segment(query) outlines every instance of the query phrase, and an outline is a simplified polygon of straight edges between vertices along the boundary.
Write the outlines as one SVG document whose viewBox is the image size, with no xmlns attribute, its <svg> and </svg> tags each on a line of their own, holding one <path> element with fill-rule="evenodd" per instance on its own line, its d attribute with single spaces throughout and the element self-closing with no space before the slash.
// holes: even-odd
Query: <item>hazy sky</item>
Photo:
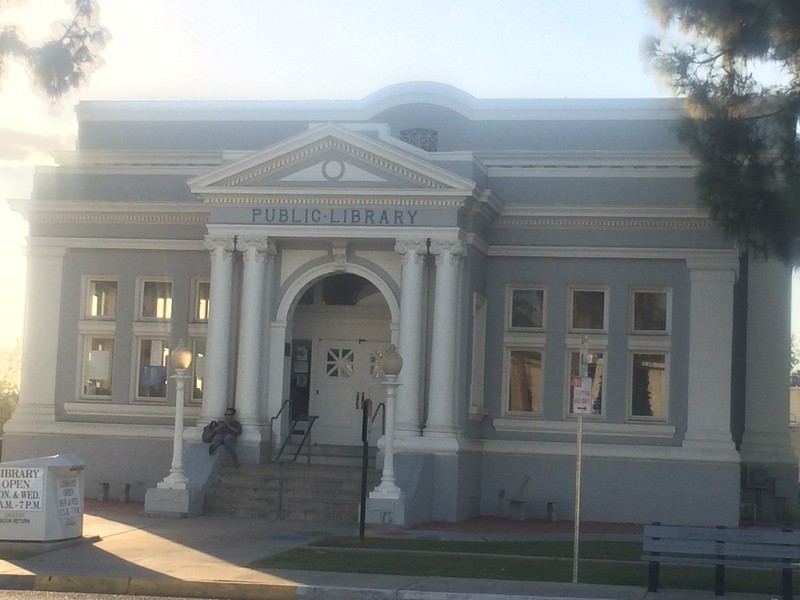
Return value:
<svg viewBox="0 0 800 600">
<path fill-rule="evenodd" d="M 103 55 L 105 64 L 93 74 L 88 84 L 63 101 L 57 112 L 30 92 L 23 69 L 15 67 L 1 83 L 0 97 L 0 284 L 6 291 L 5 303 L 0 303 L 0 347 L 21 334 L 24 221 L 6 207 L 4 199 L 29 197 L 33 179 L 32 165 L 52 162 L 50 151 L 74 148 L 74 105 L 81 100 L 136 99 L 257 99 L 360 98 L 390 84 L 413 80 L 428 80 L 451 84 L 477 97 L 668 97 L 669 91 L 641 62 L 639 47 L 643 36 L 659 32 L 640 0 L 397 0 L 99 0 L 101 21 L 113 36 Z M 31 39 L 47 33 L 54 21 L 66 13 L 64 0 L 27 0 L 14 9 L 3 8 L 2 19 L 22 22 Z"/>
</svg>

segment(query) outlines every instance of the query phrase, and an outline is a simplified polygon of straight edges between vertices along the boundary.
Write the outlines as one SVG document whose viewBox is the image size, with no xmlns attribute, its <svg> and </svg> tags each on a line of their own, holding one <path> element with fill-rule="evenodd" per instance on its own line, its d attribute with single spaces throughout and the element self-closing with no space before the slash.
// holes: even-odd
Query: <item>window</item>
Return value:
<svg viewBox="0 0 800 600">
<path fill-rule="evenodd" d="M 636 333 L 666 333 L 669 329 L 669 303 L 670 298 L 668 292 L 663 290 L 633 290 L 633 318 L 632 331 Z"/>
<path fill-rule="evenodd" d="M 605 330 L 606 315 L 606 294 L 605 290 L 596 290 L 574 289 L 571 292 L 571 313 L 570 329 L 578 331 L 601 331 Z"/>
<path fill-rule="evenodd" d="M 106 318 L 113 319 L 116 315 L 117 293 L 117 280 L 111 280 L 89 279 L 88 284 L 86 314 L 88 318 Z"/>
<path fill-rule="evenodd" d="M 192 365 L 193 372 L 192 385 L 192 391 L 190 403 L 198 404 L 202 403 L 204 387 L 206 352 L 206 340 L 193 340 L 192 345 L 193 358 Z"/>
<path fill-rule="evenodd" d="M 169 357 L 168 339 L 153 339 L 143 338 L 139 340 L 138 365 L 137 397 L 141 399 L 157 399 L 162 400 L 166 399 L 167 383 L 167 368 Z"/>
<path fill-rule="evenodd" d="M 666 419 L 666 379 L 667 355 L 663 353 L 647 353 L 631 352 L 630 370 L 631 392 L 631 418 L 645 418 Z"/>
<path fill-rule="evenodd" d="M 510 291 L 510 307 L 508 313 L 510 316 L 509 328 L 513 330 L 518 329 L 541 329 L 543 326 L 544 304 L 544 289 L 540 288 L 512 288 Z"/>
<path fill-rule="evenodd" d="M 542 408 L 542 373 L 543 354 L 540 350 L 532 349 L 510 349 L 507 354 L 508 366 L 507 370 L 508 376 L 507 384 L 508 392 L 507 411 L 512 412 L 522 412 L 541 416 Z"/>
<path fill-rule="evenodd" d="M 590 350 L 588 357 L 588 377 L 592 380 L 591 393 L 592 403 L 591 414 L 602 414 L 602 403 L 604 368 L 604 353 Z M 569 414 L 575 414 L 574 409 L 574 389 L 572 383 L 572 378 L 580 376 L 580 351 L 570 351 L 570 379 L 568 387 L 569 389 Z"/>
<path fill-rule="evenodd" d="M 110 398 L 112 386 L 112 371 L 114 347 L 114 339 L 103 337 L 86 337 L 85 342 L 82 396 Z"/>
<path fill-rule="evenodd" d="M 140 318 L 148 320 L 167 320 L 171 318 L 172 296 L 172 281 L 154 281 L 150 280 L 141 282 L 141 293 Z"/>
<path fill-rule="evenodd" d="M 195 282 L 194 291 L 195 302 L 194 303 L 194 320 L 197 322 L 203 322 L 208 321 L 210 309 L 210 282 L 208 281 L 199 280 Z"/>
</svg>

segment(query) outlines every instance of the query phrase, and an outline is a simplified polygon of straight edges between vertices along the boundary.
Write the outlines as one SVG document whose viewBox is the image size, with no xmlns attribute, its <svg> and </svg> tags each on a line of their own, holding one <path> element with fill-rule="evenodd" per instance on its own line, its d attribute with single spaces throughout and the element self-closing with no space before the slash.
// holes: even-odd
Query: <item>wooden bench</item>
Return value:
<svg viewBox="0 0 800 600">
<path fill-rule="evenodd" d="M 782 530 L 730 529 L 726 528 L 667 526 L 656 523 L 644 526 L 643 543 L 643 560 L 648 561 L 648 591 L 657 593 L 659 585 L 659 568 L 661 563 L 690 566 L 707 565 L 715 567 L 715 596 L 725 595 L 725 566 L 761 569 L 780 569 L 782 573 L 782 592 L 784 600 L 791 600 L 793 596 L 793 569 L 798 566 L 796 562 L 800 557 L 800 531 Z"/>
</svg>

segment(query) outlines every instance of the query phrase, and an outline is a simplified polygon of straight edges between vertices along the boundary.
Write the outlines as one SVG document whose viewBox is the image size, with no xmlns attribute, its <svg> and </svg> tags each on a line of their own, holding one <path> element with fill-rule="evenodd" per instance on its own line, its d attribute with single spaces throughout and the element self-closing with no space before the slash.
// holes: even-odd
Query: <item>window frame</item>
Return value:
<svg viewBox="0 0 800 600">
<path fill-rule="evenodd" d="M 194 323 L 207 323 L 210 312 L 210 301 L 211 283 L 209 278 L 194 278 L 192 281 L 192 317 L 191 321 Z M 202 297 L 200 293 L 200 287 L 204 285 L 208 285 L 208 295 L 205 299 L 207 306 L 205 312 L 206 316 L 202 318 L 201 305 Z"/>
<path fill-rule="evenodd" d="M 170 322 L 172 318 L 172 304 L 174 297 L 174 283 L 172 277 L 164 276 L 148 276 L 137 278 L 137 320 L 144 322 Z M 144 301 L 145 289 L 149 283 L 159 284 L 168 283 L 170 286 L 170 293 L 168 301 L 169 305 L 169 316 L 165 317 L 151 316 L 144 316 L 144 309 L 145 308 Z"/>
<path fill-rule="evenodd" d="M 610 303 L 610 292 L 608 286 L 596 285 L 589 284 L 585 285 L 569 285 L 568 291 L 567 331 L 571 333 L 590 334 L 608 334 L 609 309 Z M 575 327 L 573 321 L 573 316 L 576 292 L 599 292 L 603 293 L 603 322 L 601 328 L 587 328 Z"/>
<path fill-rule="evenodd" d="M 670 336 L 672 328 L 672 288 L 663 286 L 631 286 L 630 291 L 629 334 L 636 336 Z M 665 320 L 665 330 L 656 330 L 636 329 L 636 294 L 641 293 L 662 293 L 666 295 Z"/>
<path fill-rule="evenodd" d="M 668 423 L 670 411 L 670 389 L 671 355 L 669 344 L 654 344 L 633 340 L 629 345 L 627 353 L 626 378 L 626 414 L 628 422 Z M 663 383 L 663 415 L 633 415 L 633 391 L 634 379 L 633 368 L 635 355 L 660 355 L 664 357 Z"/>
<path fill-rule="evenodd" d="M 97 321 L 115 321 L 117 317 L 117 312 L 119 297 L 119 281 L 117 277 L 111 276 L 103 276 L 85 275 L 83 278 L 83 292 L 82 294 L 83 300 L 82 318 L 86 320 Z M 116 296 L 114 304 L 114 315 L 93 315 L 91 310 L 92 302 L 92 297 L 91 290 L 94 282 L 113 282 L 116 286 Z"/>
<path fill-rule="evenodd" d="M 78 397 L 83 401 L 106 402 L 111 402 L 113 394 L 113 379 L 114 363 L 116 355 L 116 338 L 113 331 L 105 331 L 100 330 L 86 333 L 81 335 L 81 342 L 82 354 L 79 362 L 78 391 Z M 108 390 L 108 394 L 92 394 L 86 392 L 86 384 L 90 379 L 88 375 L 90 352 L 94 351 L 92 348 L 94 340 L 102 340 L 110 340 L 112 346 L 110 354 L 108 379 L 102 381 L 108 381 L 109 385 Z"/>
<path fill-rule="evenodd" d="M 545 367 L 546 362 L 545 345 L 543 340 L 536 339 L 525 343 L 508 343 L 504 345 L 502 396 L 502 406 L 501 415 L 518 418 L 539 419 L 543 418 L 544 406 L 544 394 L 546 370 Z M 512 352 L 538 352 L 541 358 L 539 390 L 539 396 L 540 406 L 539 410 L 525 411 L 511 410 L 510 405 L 510 399 L 511 356 Z"/>
<path fill-rule="evenodd" d="M 546 317 L 547 311 L 547 290 L 545 285 L 541 284 L 510 284 L 507 286 L 506 299 L 506 314 L 505 321 L 506 331 L 525 332 L 540 332 L 545 330 Z M 536 291 L 541 292 L 542 296 L 541 309 L 541 325 L 529 327 L 513 326 L 514 292 L 518 291 Z"/>
<path fill-rule="evenodd" d="M 133 341 L 135 358 L 132 362 L 132 370 L 131 383 L 133 402 L 143 404 L 162 404 L 167 402 L 169 394 L 169 367 L 170 339 L 169 335 L 164 335 L 157 333 L 136 334 Z M 140 384 L 140 375 L 143 376 L 142 353 L 142 343 L 146 341 L 158 341 L 162 342 L 162 346 L 163 363 L 161 366 L 165 369 L 164 396 L 139 396 Z M 152 364 L 148 366 L 156 366 Z M 163 353 L 166 349 L 166 354 Z"/>
<path fill-rule="evenodd" d="M 564 419 L 577 419 L 579 415 L 572 410 L 573 399 L 572 394 L 572 355 L 580 353 L 581 337 L 573 336 L 568 336 L 566 340 L 565 357 L 565 379 L 564 402 Z M 599 412 L 584 413 L 584 417 L 595 420 L 605 420 L 607 409 L 606 392 L 608 388 L 608 341 L 606 337 L 589 338 L 589 354 L 603 354 L 602 389 L 604 394 L 601 398 L 601 407 Z"/>
</svg>

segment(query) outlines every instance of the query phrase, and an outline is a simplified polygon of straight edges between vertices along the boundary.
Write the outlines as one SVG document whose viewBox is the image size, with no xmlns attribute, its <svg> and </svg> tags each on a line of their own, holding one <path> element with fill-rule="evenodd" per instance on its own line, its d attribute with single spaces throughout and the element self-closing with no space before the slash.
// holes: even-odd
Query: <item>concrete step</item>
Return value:
<svg viewBox="0 0 800 600">
<path fill-rule="evenodd" d="M 361 446 L 328 445 L 313 444 L 302 447 L 298 456 L 294 458 L 299 446 L 290 442 L 284 449 L 280 457 L 275 460 L 281 461 L 301 463 L 341 465 L 359 467 L 363 460 L 363 450 Z M 376 464 L 377 447 L 371 445 L 368 449 L 368 467 L 374 468 Z"/>
<path fill-rule="evenodd" d="M 240 468 L 225 467 L 206 497 L 206 513 L 234 516 L 264 518 L 272 520 L 286 519 L 353 523 L 357 521 L 361 495 L 361 468 L 337 464 L 271 463 L 263 465 L 244 465 Z M 380 472 L 370 468 L 367 473 L 367 491 L 373 490 L 380 481 Z"/>
</svg>

